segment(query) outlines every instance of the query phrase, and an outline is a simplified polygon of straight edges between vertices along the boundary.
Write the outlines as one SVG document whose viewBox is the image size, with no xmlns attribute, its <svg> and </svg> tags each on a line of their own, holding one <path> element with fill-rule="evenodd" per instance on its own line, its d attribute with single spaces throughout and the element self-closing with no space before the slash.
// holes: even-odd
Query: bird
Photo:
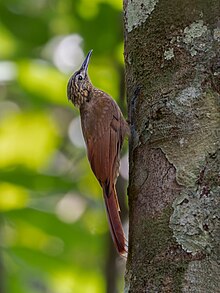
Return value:
<svg viewBox="0 0 220 293">
<path fill-rule="evenodd" d="M 67 85 L 67 94 L 68 100 L 72 102 L 75 107 L 79 108 L 82 131 L 87 149 L 87 155 L 91 168 L 103 191 L 104 199 L 111 235 L 117 251 L 121 256 L 125 256 L 127 252 L 126 240 L 119 213 L 120 209 L 115 185 L 119 174 L 120 158 L 120 151 L 125 137 L 129 135 L 129 126 L 115 100 L 109 95 L 103 91 L 93 86 L 88 75 L 88 67 L 91 55 L 93 50 L 90 50 L 87 55 L 79 70 L 74 73 L 70 78 Z"/>
</svg>

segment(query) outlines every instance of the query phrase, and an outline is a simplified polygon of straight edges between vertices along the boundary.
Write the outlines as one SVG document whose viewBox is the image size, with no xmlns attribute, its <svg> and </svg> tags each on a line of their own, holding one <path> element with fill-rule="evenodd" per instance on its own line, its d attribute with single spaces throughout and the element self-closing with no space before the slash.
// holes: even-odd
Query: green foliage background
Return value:
<svg viewBox="0 0 220 293">
<path fill-rule="evenodd" d="M 106 91 L 114 97 L 118 97 L 120 89 L 120 73 L 123 65 L 122 18 L 122 0 L 1 0 L 0 5 L 0 214 L 0 292 L 31 293 L 47 292 L 60 293 L 78 292 L 89 293 L 105 292 L 105 285 L 104 269 L 106 260 L 108 227 L 99 186 L 91 172 L 83 149 L 73 145 L 68 136 L 68 130 L 71 120 L 79 114 L 66 99 L 66 85 L 70 75 L 62 73 L 54 64 L 50 52 L 45 55 L 45 49 L 50 41 L 56 37 L 77 34 L 84 38 L 81 46 L 85 53 L 92 48 L 93 54 L 89 72 L 94 85 Z M 57 205 L 64 196 L 71 193 L 82 199 L 85 209 L 80 217 L 76 221 L 66 222 L 57 215 Z M 9 79 L 5 79 L 5 64 L 10 67 L 13 73 Z"/>
</svg>

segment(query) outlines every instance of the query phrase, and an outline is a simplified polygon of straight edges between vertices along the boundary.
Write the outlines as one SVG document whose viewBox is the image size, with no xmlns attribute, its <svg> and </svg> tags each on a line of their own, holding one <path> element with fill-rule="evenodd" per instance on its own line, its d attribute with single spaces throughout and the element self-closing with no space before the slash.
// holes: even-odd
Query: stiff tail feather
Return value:
<svg viewBox="0 0 220 293">
<path fill-rule="evenodd" d="M 121 221 L 119 214 L 119 207 L 117 197 L 117 195 L 114 187 L 108 192 L 110 193 L 106 194 L 106 190 L 103 188 L 104 198 L 107 212 L 108 220 L 112 237 L 113 240 L 117 250 L 119 254 L 123 256 L 127 253 L 126 246 L 126 241 Z"/>
</svg>

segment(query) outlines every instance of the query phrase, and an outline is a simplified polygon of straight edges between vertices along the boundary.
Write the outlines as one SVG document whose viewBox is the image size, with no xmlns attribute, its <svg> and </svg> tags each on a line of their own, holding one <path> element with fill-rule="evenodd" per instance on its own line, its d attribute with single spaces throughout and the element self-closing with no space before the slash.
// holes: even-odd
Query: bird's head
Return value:
<svg viewBox="0 0 220 293">
<path fill-rule="evenodd" d="M 73 104 L 77 107 L 79 107 L 84 103 L 89 101 L 90 99 L 90 94 L 92 87 L 92 85 L 89 79 L 88 74 L 88 68 L 90 57 L 92 53 L 92 50 L 90 50 L 82 64 L 81 68 L 72 75 L 68 82 L 67 89 L 67 94 L 68 100 L 71 100 Z"/>
</svg>

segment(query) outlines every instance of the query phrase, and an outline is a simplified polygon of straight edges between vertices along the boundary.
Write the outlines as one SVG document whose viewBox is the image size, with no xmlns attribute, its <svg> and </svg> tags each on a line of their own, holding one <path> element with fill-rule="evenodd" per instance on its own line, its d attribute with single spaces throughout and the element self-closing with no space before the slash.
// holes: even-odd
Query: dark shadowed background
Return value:
<svg viewBox="0 0 220 293">
<path fill-rule="evenodd" d="M 89 167 L 81 134 L 78 111 L 66 100 L 66 85 L 70 76 L 80 65 L 89 49 L 94 49 L 88 72 L 94 85 L 104 90 L 113 96 L 124 110 L 125 105 L 124 96 L 122 8 L 122 1 L 118 0 L 1 0 L 0 5 L 0 293 L 96 293 L 115 290 L 115 282 L 120 293 L 123 283 L 124 261 L 115 255 L 111 242 L 100 188 Z M 127 172 L 127 155 L 124 149 L 118 188 L 123 195 L 126 187 Z"/>
</svg>

